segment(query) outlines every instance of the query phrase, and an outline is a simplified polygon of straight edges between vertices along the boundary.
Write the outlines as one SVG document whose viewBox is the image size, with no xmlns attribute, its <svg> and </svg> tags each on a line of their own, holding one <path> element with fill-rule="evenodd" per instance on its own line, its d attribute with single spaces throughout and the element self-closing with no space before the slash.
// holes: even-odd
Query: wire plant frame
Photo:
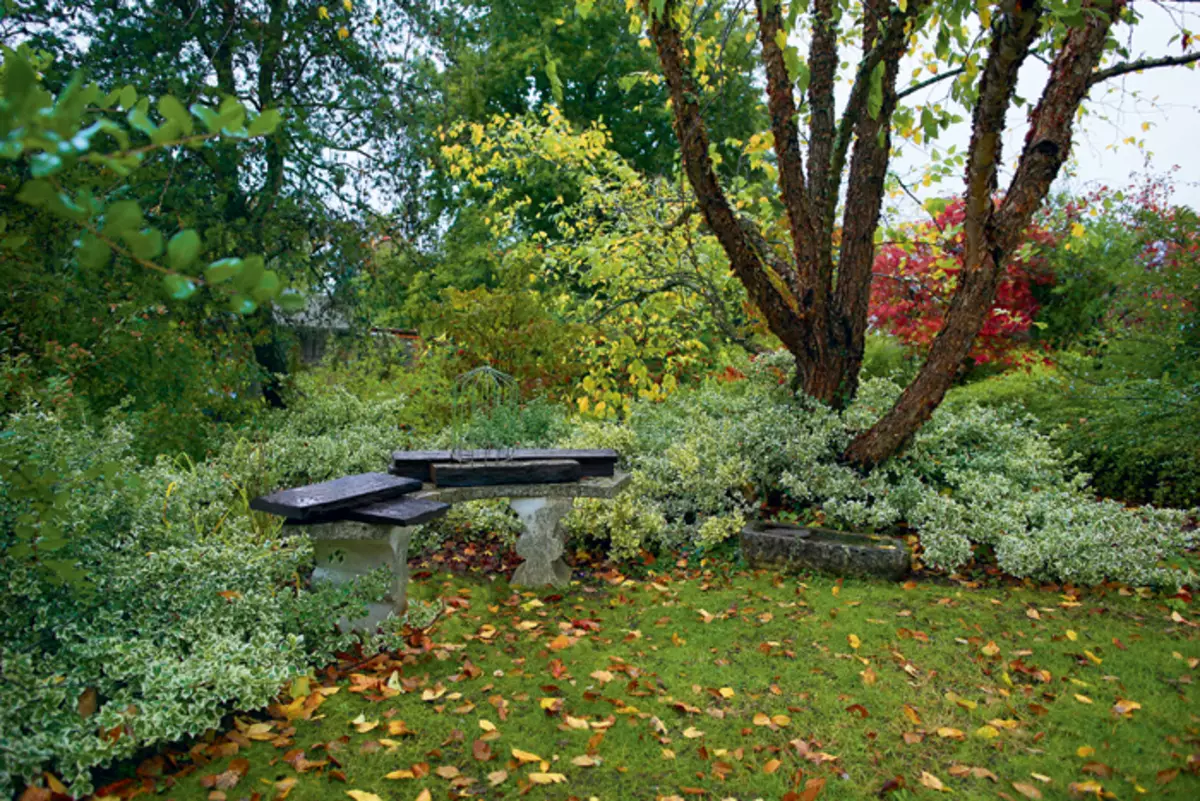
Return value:
<svg viewBox="0 0 1200 801">
<path fill-rule="evenodd" d="M 456 380 L 452 396 L 452 429 L 451 460 L 457 462 L 508 461 L 514 459 L 515 448 L 511 438 L 506 435 L 521 414 L 519 386 L 513 377 L 489 366 L 480 366 L 460 375 Z"/>
</svg>

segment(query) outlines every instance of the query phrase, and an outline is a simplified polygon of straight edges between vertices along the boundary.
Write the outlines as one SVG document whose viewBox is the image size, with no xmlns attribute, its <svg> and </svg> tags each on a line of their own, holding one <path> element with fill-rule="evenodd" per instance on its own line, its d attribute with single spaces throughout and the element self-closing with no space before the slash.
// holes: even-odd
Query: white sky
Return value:
<svg viewBox="0 0 1200 801">
<path fill-rule="evenodd" d="M 1131 183 L 1133 174 L 1145 173 L 1148 155 L 1150 173 L 1161 174 L 1179 166 L 1173 177 L 1177 190 L 1174 201 L 1200 211 L 1200 68 L 1168 67 L 1124 76 L 1094 87 L 1087 102 L 1090 113 L 1076 123 L 1072 161 L 1059 177 L 1054 189 L 1086 190 L 1103 184 L 1120 189 Z M 1186 14 L 1184 25 L 1200 35 L 1200 9 L 1173 2 L 1165 7 L 1148 2 L 1137 3 L 1144 19 L 1136 26 L 1117 29 L 1134 57 L 1182 54 L 1180 43 L 1166 44 L 1179 29 L 1171 17 Z M 1030 101 L 1030 107 L 1010 110 L 1004 152 L 1007 171 L 999 183 L 1003 190 L 1019 152 L 1027 129 L 1026 116 L 1045 84 L 1049 69 L 1032 58 L 1023 67 L 1017 93 Z M 919 179 L 929 154 L 907 143 L 902 156 L 893 160 L 893 169 L 912 187 Z M 936 144 L 943 151 L 954 143 L 962 152 L 969 142 L 969 113 L 960 112 L 967 120 L 942 133 Z M 910 102 L 937 102 L 945 97 L 944 85 L 912 98 Z M 952 178 L 927 190 L 926 194 L 943 195 L 962 189 Z M 1130 135 L 1145 141 L 1145 149 L 1120 143 Z M 1144 121 L 1151 123 L 1150 131 L 1142 132 Z M 1109 87 L 1121 90 L 1107 94 Z"/>
</svg>

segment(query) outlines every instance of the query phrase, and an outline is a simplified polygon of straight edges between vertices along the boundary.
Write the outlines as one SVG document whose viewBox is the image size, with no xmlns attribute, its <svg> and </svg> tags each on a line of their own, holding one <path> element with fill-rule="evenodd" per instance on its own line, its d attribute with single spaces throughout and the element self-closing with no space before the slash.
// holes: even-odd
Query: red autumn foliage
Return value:
<svg viewBox="0 0 1200 801">
<path fill-rule="evenodd" d="M 934 220 L 913 227 L 911 242 L 888 244 L 878 249 L 874 260 L 869 319 L 873 328 L 891 333 L 908 346 L 920 349 L 927 347 L 941 328 L 961 270 L 965 244 L 963 225 L 965 210 L 963 200 L 952 201 Z M 975 364 L 1014 361 L 1015 352 L 1026 340 L 1039 308 L 1033 292 L 1034 284 L 1053 284 L 1054 278 L 1043 255 L 1045 248 L 1055 244 L 1055 236 L 1035 224 L 1025 233 L 1030 250 L 1013 254 L 998 285 L 993 306 L 969 354 Z"/>
</svg>

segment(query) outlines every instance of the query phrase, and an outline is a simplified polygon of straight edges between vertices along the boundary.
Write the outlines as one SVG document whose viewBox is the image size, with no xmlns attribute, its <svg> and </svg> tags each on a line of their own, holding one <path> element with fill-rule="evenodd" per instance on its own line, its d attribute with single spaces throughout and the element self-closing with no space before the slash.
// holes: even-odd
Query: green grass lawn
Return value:
<svg viewBox="0 0 1200 801">
<path fill-rule="evenodd" d="M 448 608 L 422 645 L 352 668 L 348 662 L 294 688 L 298 697 L 289 709 L 238 718 L 236 730 L 192 749 L 203 763 L 162 793 L 175 801 L 270 799 L 379 799 L 516 798 L 568 799 L 832 799 L 937 797 L 940 791 L 958 798 L 1200 798 L 1200 709 L 1195 702 L 1200 629 L 1164 601 L 1099 588 L 1074 597 L 1060 590 L 930 583 L 897 584 L 737 573 L 680 571 L 632 582 L 610 574 L 556 595 L 515 591 L 503 583 L 433 576 L 418 589 L 429 597 L 439 592 Z"/>
</svg>

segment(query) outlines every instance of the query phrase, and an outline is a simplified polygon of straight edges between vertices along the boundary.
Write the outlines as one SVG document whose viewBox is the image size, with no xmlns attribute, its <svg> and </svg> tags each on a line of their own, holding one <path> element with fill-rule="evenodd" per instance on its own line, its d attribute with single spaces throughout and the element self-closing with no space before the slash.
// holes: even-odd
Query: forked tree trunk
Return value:
<svg viewBox="0 0 1200 801">
<path fill-rule="evenodd" d="M 755 0 L 780 192 L 790 232 L 790 248 L 777 248 L 768 244 L 754 223 L 736 213 L 720 185 L 709 155 L 709 141 L 687 49 L 682 39 L 678 0 L 667 0 L 660 14 L 642 1 L 666 80 L 685 171 L 705 219 L 771 331 L 796 358 L 798 389 L 817 399 L 839 407 L 855 394 L 863 357 L 874 248 L 889 158 L 891 117 L 898 103 L 897 75 L 914 30 L 930 17 L 933 0 L 907 0 L 903 7 L 880 0 L 864 0 L 862 56 L 841 120 L 835 119 L 834 83 L 837 63 L 836 2 L 814 0 L 809 58 L 811 80 L 808 89 L 810 161 L 806 175 L 792 78 L 786 68 L 783 8 L 780 0 Z M 990 311 L 1003 262 L 1014 250 L 1070 150 L 1072 120 L 1091 83 L 1139 68 L 1196 60 L 1193 56 L 1134 62 L 1095 73 L 1109 30 L 1127 0 L 1085 0 L 1085 22 L 1067 32 L 1039 102 L 1031 116 L 1031 128 L 1015 174 L 998 207 L 995 203 L 1001 140 L 1020 69 L 1040 31 L 1043 8 L 1038 0 L 1002 0 L 994 21 L 975 108 L 967 171 L 966 257 L 960 284 L 922 370 L 886 416 L 852 443 L 843 459 L 867 468 L 887 459 L 905 444 L 941 402 Z M 848 181 L 837 264 L 834 260 L 834 217 L 848 157 Z"/>
</svg>

